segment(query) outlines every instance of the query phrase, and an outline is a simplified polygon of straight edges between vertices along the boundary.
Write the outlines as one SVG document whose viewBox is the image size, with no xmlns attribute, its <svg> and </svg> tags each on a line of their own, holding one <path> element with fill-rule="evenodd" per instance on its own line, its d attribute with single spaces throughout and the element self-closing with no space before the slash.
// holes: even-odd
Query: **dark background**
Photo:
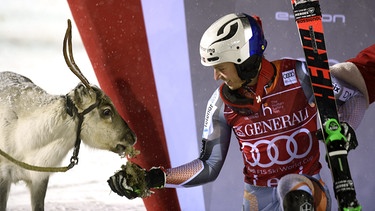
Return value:
<svg viewBox="0 0 375 211">
<path fill-rule="evenodd" d="M 229 13 L 242 12 L 252 15 L 257 15 L 262 19 L 265 36 L 268 42 L 265 57 L 272 61 L 283 57 L 304 58 L 292 11 L 291 5 L 289 0 L 276 1 L 272 0 L 247 0 L 208 0 L 204 1 L 196 0 L 186 0 L 185 9 L 191 73 L 198 141 L 201 137 L 205 110 L 207 101 L 213 92 L 218 86 L 219 82 L 214 81 L 212 68 L 203 67 L 200 63 L 199 52 L 199 44 L 201 36 L 210 25 L 219 18 Z M 328 1 L 320 0 L 323 16 L 326 45 L 330 64 L 344 61 L 355 56 L 364 48 L 374 43 L 375 31 L 375 1 L 369 0 L 345 1 L 347 0 Z M 204 186 L 204 193 L 206 210 L 241 210 L 243 190 L 243 177 L 242 173 L 243 163 L 236 138 L 232 138 L 231 148 L 224 166 L 217 180 Z M 359 139 L 359 147 L 349 154 L 350 165 L 357 192 L 358 198 L 366 211 L 373 204 L 372 199 L 375 192 L 374 173 L 373 164 L 375 160 L 373 153 L 375 146 L 373 142 L 374 128 L 371 124 L 375 111 L 371 105 L 363 121 L 357 131 L 357 135 Z M 322 175 L 331 190 L 331 195 L 333 194 L 330 173 L 324 160 L 322 160 L 323 167 Z M 337 202 L 333 199 L 333 210 L 337 210 Z M 320 147 L 323 156 L 325 152 L 324 146 Z"/>
</svg>

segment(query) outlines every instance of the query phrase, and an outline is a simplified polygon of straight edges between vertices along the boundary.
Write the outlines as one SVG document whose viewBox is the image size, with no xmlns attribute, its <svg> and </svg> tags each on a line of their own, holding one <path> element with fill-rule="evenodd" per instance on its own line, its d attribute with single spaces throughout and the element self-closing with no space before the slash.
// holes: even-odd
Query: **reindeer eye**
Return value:
<svg viewBox="0 0 375 211">
<path fill-rule="evenodd" d="M 105 117 L 111 117 L 112 115 L 112 110 L 108 108 L 106 110 L 105 108 L 102 112 L 102 115 Z"/>
</svg>

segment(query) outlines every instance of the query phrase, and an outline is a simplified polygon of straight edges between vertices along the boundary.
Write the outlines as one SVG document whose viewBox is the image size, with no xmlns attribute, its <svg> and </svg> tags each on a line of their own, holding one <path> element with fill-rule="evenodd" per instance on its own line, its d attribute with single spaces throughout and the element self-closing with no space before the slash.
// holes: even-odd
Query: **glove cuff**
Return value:
<svg viewBox="0 0 375 211">
<path fill-rule="evenodd" d="M 164 171 L 161 167 L 152 167 L 147 173 L 146 179 L 148 188 L 162 188 L 165 186 L 166 180 L 166 175 Z"/>
</svg>

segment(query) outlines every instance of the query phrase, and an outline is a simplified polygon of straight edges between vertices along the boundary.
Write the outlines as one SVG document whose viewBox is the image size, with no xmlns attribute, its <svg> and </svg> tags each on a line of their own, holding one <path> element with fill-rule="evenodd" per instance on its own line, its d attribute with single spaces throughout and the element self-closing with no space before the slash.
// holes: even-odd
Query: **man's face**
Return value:
<svg viewBox="0 0 375 211">
<path fill-rule="evenodd" d="M 225 62 L 225 63 L 218 64 L 213 66 L 214 70 L 214 79 L 217 80 L 222 80 L 231 90 L 235 90 L 241 87 L 242 85 L 245 81 L 243 80 L 239 77 L 236 69 L 234 63 L 229 62 Z"/>
</svg>

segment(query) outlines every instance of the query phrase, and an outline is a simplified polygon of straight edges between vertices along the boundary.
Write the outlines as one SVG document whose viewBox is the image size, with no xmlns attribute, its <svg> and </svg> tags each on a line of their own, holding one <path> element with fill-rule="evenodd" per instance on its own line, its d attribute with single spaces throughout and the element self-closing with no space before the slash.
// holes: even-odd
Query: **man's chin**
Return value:
<svg viewBox="0 0 375 211">
<path fill-rule="evenodd" d="M 240 86 L 236 85 L 238 86 L 234 85 L 230 85 L 226 84 L 230 90 L 236 90 L 240 88 L 242 86 Z"/>
</svg>

